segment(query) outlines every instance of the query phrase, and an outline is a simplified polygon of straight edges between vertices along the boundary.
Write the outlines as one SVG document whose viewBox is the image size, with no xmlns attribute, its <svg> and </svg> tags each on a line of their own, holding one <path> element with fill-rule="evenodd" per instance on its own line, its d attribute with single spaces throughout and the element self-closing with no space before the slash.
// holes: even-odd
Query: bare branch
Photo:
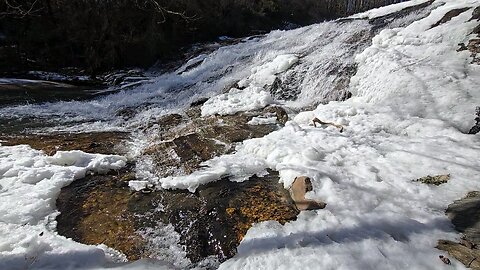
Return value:
<svg viewBox="0 0 480 270">
<path fill-rule="evenodd" d="M 3 0 L 8 9 L 4 12 L 0 12 L 0 16 L 12 16 L 16 17 L 23 18 L 27 16 L 31 16 L 36 15 L 41 9 L 42 11 L 42 7 L 40 7 L 36 8 L 36 3 L 37 5 L 38 0 L 35 0 L 32 4 L 24 6 L 24 4 L 19 4 L 14 0 L 11 3 L 11 0 Z"/>
<path fill-rule="evenodd" d="M 167 19 L 165 14 L 169 14 L 181 17 L 183 19 L 188 22 L 189 21 L 194 20 L 196 19 L 196 15 L 190 16 L 187 15 L 185 11 L 183 12 L 179 12 L 168 9 L 160 4 L 157 0 L 147 0 L 145 1 L 151 4 L 152 4 L 156 11 L 161 14 L 162 18 L 162 20 L 158 23 L 164 23 L 166 20 Z"/>
</svg>

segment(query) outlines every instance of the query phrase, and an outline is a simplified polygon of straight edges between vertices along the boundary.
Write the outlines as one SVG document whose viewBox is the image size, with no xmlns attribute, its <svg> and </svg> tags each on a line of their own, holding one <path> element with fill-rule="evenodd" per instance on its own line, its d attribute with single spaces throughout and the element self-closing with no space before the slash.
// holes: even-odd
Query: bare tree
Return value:
<svg viewBox="0 0 480 270">
<path fill-rule="evenodd" d="M 39 0 L 29 1 L 7 0 L 2 0 L 4 7 L 5 5 L 5 10 L 0 12 L 0 16 L 10 16 L 22 18 L 29 16 L 33 16 L 39 14 L 37 13 L 43 9 L 43 8 L 39 3 L 38 4 Z"/>
<path fill-rule="evenodd" d="M 167 20 L 166 14 L 170 14 L 173 15 L 178 16 L 187 21 L 195 20 L 196 19 L 196 15 L 192 15 L 192 16 L 187 15 L 185 11 L 181 12 L 175 11 L 167 8 L 163 5 L 157 0 L 140 0 L 143 2 L 138 4 L 138 0 L 137 1 L 137 5 L 143 8 L 144 10 L 149 5 L 151 5 L 160 15 L 161 13 L 162 20 L 157 23 L 163 23 Z"/>
</svg>

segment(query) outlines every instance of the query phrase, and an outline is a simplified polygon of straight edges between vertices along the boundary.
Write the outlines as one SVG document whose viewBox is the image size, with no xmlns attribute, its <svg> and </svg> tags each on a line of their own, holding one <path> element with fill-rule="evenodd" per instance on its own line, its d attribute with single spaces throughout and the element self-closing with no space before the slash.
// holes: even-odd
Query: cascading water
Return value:
<svg viewBox="0 0 480 270">
<path fill-rule="evenodd" d="M 370 19 L 359 16 L 309 26 L 287 31 L 275 31 L 263 36 L 251 37 L 239 40 L 233 45 L 221 47 L 210 53 L 197 55 L 176 69 L 153 77 L 149 83 L 88 101 L 77 101 L 22 105 L 0 108 L 0 117 L 15 121 L 19 119 L 50 122 L 56 126 L 39 129 L 44 132 L 55 130 L 84 131 L 115 129 L 131 131 L 135 143 L 131 150 L 137 162 L 137 179 L 150 181 L 160 187 L 187 189 L 193 191 L 202 184 L 228 177 L 232 180 L 242 181 L 254 174 L 264 177 L 265 168 L 275 167 L 284 179 L 288 176 L 292 180 L 301 173 L 311 173 L 317 178 L 315 195 L 330 199 L 333 207 L 316 215 L 308 213 L 299 215 L 298 227 L 288 224 L 283 227 L 274 222 L 261 224 L 252 231 L 262 236 L 243 243 L 239 250 L 242 256 L 247 256 L 271 252 L 290 252 L 290 247 L 308 249 L 315 245 L 324 246 L 332 257 L 342 253 L 363 250 L 361 245 L 377 247 L 381 254 L 373 254 L 383 260 L 387 257 L 379 248 L 387 250 L 389 256 L 408 247 L 411 255 L 418 249 L 407 246 L 419 244 L 405 240 L 428 231 L 436 233 L 443 223 L 429 220 L 430 216 L 438 215 L 438 208 L 429 209 L 419 201 L 431 198 L 431 189 L 410 186 L 412 181 L 406 180 L 397 186 L 395 168 L 411 179 L 411 163 L 401 166 L 408 158 L 403 156 L 422 147 L 441 148 L 429 144 L 430 138 L 415 137 L 410 141 L 408 132 L 415 135 L 420 122 L 412 124 L 408 116 L 395 118 L 387 106 L 376 111 L 365 105 L 335 103 L 331 106 L 319 106 L 315 112 L 300 112 L 322 103 L 343 100 L 350 96 L 350 79 L 357 71 L 358 56 L 372 44 L 372 38 L 385 29 L 405 27 L 427 16 L 441 5 L 428 3 Z M 232 156 L 224 155 L 210 163 L 225 162 L 217 167 L 212 166 L 196 174 L 181 173 L 181 181 L 159 177 L 152 165 L 142 158 L 142 152 L 157 136 L 158 130 L 150 125 L 169 113 L 181 113 L 193 103 L 203 98 L 210 98 L 201 109 L 201 114 L 205 116 L 221 111 L 223 102 L 244 108 L 252 107 L 236 97 L 246 92 L 265 99 L 268 104 L 279 104 L 294 116 L 298 111 L 299 124 L 293 121 L 269 137 L 243 143 Z M 156 223 L 140 232 L 149 240 L 150 247 L 161 253 L 151 252 L 152 256 L 180 267 L 194 267 L 186 257 L 184 248 L 175 244 L 183 236 L 202 226 L 187 218 L 208 214 L 190 211 L 194 214 L 181 212 L 177 222 L 184 226 L 183 235 L 166 223 Z M 336 129 L 315 129 L 307 126 L 312 116 L 323 114 L 333 118 L 353 122 L 342 136 Z M 448 169 L 466 175 L 461 181 L 471 176 L 474 169 L 465 172 L 463 167 L 472 167 L 467 158 L 460 156 L 456 165 L 448 165 Z M 417 165 L 430 169 L 443 170 L 446 166 L 440 158 L 435 157 Z M 195 198 L 193 205 L 210 203 L 197 193 L 177 192 Z M 458 134 L 446 129 L 448 134 L 440 143 L 447 149 L 451 144 L 450 132 L 459 138 Z M 365 1 L 348 1 L 348 9 L 357 10 Z M 309 221 L 314 225 L 321 224 L 329 226 L 326 231 L 308 227 Z M 400 122 L 407 119 L 400 128 L 383 121 L 393 119 Z M 398 69 L 408 69 L 410 61 L 399 57 L 403 61 Z M 418 40 L 407 35 L 405 42 L 407 47 Z M 224 264 L 225 269 L 236 263 L 235 258 Z M 438 121 L 428 122 L 425 118 L 425 123 L 442 128 Z M 255 103 L 253 109 L 261 108 L 264 103 Z M 225 164 L 231 170 L 217 170 Z M 157 205 L 157 212 L 163 212 L 163 205 Z M 215 248 L 221 245 L 214 241 L 209 245 Z M 416 206 L 402 208 L 405 203 Z M 212 171 L 212 180 L 205 176 Z M 399 150 L 403 142 L 408 147 Z M 432 127 L 432 133 L 440 132 Z M 372 218 L 365 221 L 363 215 Z M 474 151 L 466 147 L 465 152 Z M 384 164 L 376 160 L 389 161 Z M 405 192 L 398 194 L 397 188 Z M 263 73 L 262 68 L 270 70 Z"/>
<path fill-rule="evenodd" d="M 345 89 L 351 76 L 355 73 L 354 56 L 368 46 L 373 35 L 383 28 L 402 26 L 428 14 L 428 9 L 419 9 L 400 18 L 386 20 L 380 27 L 370 24 L 368 20 L 347 20 L 327 22 L 288 31 L 274 31 L 264 36 L 252 37 L 240 40 L 234 45 L 222 47 L 207 55 L 198 55 L 176 70 L 153 77 L 151 81 L 135 88 L 100 97 L 90 101 L 67 101 L 38 104 L 29 104 L 0 108 L 0 119 L 8 120 L 9 125 L 22 120 L 50 127 L 43 131 L 63 131 L 134 130 L 145 123 L 167 113 L 178 112 L 185 108 L 192 102 L 204 97 L 209 97 L 228 90 L 237 82 L 250 75 L 251 69 L 269 62 L 279 55 L 294 54 L 300 58 L 297 64 L 286 72 L 278 75 L 277 88 L 264 90 L 272 90 L 273 97 L 288 107 L 301 108 L 332 100 L 341 100 L 348 96 Z M 125 118 L 121 112 L 127 109 L 133 109 L 133 117 Z"/>
</svg>

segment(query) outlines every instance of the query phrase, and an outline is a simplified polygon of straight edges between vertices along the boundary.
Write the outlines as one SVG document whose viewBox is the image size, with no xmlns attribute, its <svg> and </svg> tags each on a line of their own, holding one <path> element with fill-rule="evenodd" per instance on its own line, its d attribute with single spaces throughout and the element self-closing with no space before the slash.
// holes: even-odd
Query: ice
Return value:
<svg viewBox="0 0 480 270">
<path fill-rule="evenodd" d="M 273 61 L 262 65 L 261 66 L 252 68 L 251 72 L 252 74 L 247 78 L 241 80 L 237 83 L 241 87 L 255 86 L 260 87 L 268 86 L 273 84 L 276 78 L 276 74 L 278 74 L 286 71 L 293 65 L 298 62 L 299 58 L 295 55 L 280 55 L 276 57 Z"/>
<path fill-rule="evenodd" d="M 394 5 L 390 5 L 373 9 L 360 13 L 350 16 L 350 18 L 355 18 L 359 19 L 362 18 L 366 18 L 371 19 L 387 15 L 401 10 L 407 8 L 421 4 L 425 3 L 432 0 L 409 0 L 411 1 L 406 1 Z"/>
<path fill-rule="evenodd" d="M 276 116 L 271 116 L 273 117 L 254 117 L 246 124 L 253 125 L 258 125 L 273 124 L 277 124 L 277 120 Z"/>
<path fill-rule="evenodd" d="M 202 106 L 201 113 L 202 116 L 207 116 L 216 114 L 223 115 L 234 114 L 241 111 L 246 111 L 258 109 L 266 107 L 274 102 L 269 92 L 265 91 L 263 88 L 251 86 L 242 90 L 234 88 L 229 91 L 228 93 L 219 95 L 211 98 Z"/>
<path fill-rule="evenodd" d="M 436 1 L 437 8 L 427 17 L 404 28 L 384 30 L 374 38 L 372 46 L 356 57 L 358 70 L 349 87 L 355 97 L 343 103 L 334 102 L 318 106 L 315 110 L 298 114 L 290 125 L 263 138 L 247 141 L 237 151 L 237 155 L 249 155 L 267 163 L 269 167 L 280 171 L 281 179 L 288 188 L 295 176 L 306 175 L 312 178 L 314 189 L 308 197 L 327 202 L 327 209 L 302 213 L 297 220 L 282 226 L 275 222 L 265 222 L 254 226 L 243 240 L 235 257 L 221 265 L 220 269 L 440 269 L 446 268 L 464 269 L 463 265 L 453 260 L 453 266 L 446 266 L 438 258 L 440 251 L 435 249 L 437 239 L 458 239 L 458 234 L 453 229 L 443 210 L 454 200 L 462 197 L 469 191 L 479 189 L 480 157 L 479 136 L 464 134 L 472 126 L 475 104 L 480 104 L 480 94 L 476 90 L 480 84 L 480 67 L 470 64 L 469 54 L 456 52 L 457 44 L 470 38 L 469 33 L 479 22 L 471 21 L 472 9 L 435 28 L 429 28 L 451 9 L 478 6 L 479 1 Z M 453 176 L 448 183 L 437 188 L 411 181 L 428 174 L 448 174 Z M 346 124 L 345 131 L 341 134 L 334 128 L 314 128 L 308 124 L 314 117 Z"/>
<path fill-rule="evenodd" d="M 140 191 L 146 188 L 149 183 L 149 181 L 141 180 L 140 181 L 134 180 L 130 180 L 128 184 L 130 188 L 131 189 L 135 191 Z"/>
</svg>

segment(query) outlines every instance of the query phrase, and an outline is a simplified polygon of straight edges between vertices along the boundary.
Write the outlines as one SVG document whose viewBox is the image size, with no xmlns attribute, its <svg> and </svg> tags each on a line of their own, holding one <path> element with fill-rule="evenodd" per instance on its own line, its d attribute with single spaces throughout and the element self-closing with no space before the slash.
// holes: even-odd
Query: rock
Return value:
<svg viewBox="0 0 480 270">
<path fill-rule="evenodd" d="M 476 245 L 470 241 L 466 239 L 462 239 L 458 242 L 462 245 L 470 249 L 472 249 L 476 248 Z"/>
<path fill-rule="evenodd" d="M 326 203 L 322 202 L 318 202 L 313 200 L 307 199 L 305 197 L 306 192 L 313 190 L 312 184 L 310 178 L 305 176 L 296 177 L 290 189 L 290 195 L 296 206 L 298 210 L 302 211 L 305 210 L 311 210 L 322 209 L 326 207 Z"/>
<path fill-rule="evenodd" d="M 446 213 L 451 220 L 457 231 L 461 232 L 465 235 L 465 239 L 467 239 L 476 245 L 480 244 L 480 191 L 474 191 L 467 194 L 467 196 L 461 199 L 456 201 L 448 206 Z"/>
<path fill-rule="evenodd" d="M 416 182 L 420 182 L 426 184 L 439 186 L 439 185 L 447 183 L 450 178 L 450 175 L 448 174 L 446 175 L 438 175 L 432 176 L 428 175 L 420 178 L 412 181 Z"/>
<path fill-rule="evenodd" d="M 156 123 L 160 130 L 158 136 L 145 151 L 144 155 L 152 160 L 154 164 L 155 174 L 164 177 L 174 175 L 182 175 L 191 173 L 199 168 L 201 162 L 205 161 L 220 155 L 230 153 L 234 150 L 235 144 L 251 138 L 262 137 L 278 128 L 277 125 L 257 125 L 253 126 L 246 123 L 253 117 L 259 115 L 265 112 L 239 113 L 234 115 L 199 117 L 194 115 L 193 111 L 197 110 L 198 106 L 187 110 L 187 115 L 194 118 L 188 119 L 180 115 L 169 115 L 162 118 Z M 288 117 L 285 112 L 283 115 L 278 107 L 279 114 L 284 118 Z"/>
<path fill-rule="evenodd" d="M 476 107 L 476 119 L 475 117 L 476 124 L 470 129 L 469 134 L 478 134 L 476 133 L 480 132 L 480 106 L 478 107 Z"/>
<path fill-rule="evenodd" d="M 103 82 L 107 85 L 112 86 L 121 86 L 122 88 L 131 86 L 139 84 L 149 80 L 149 78 L 144 74 L 142 70 L 136 69 L 131 70 L 117 70 L 113 72 L 109 72 L 99 76 Z"/>
<path fill-rule="evenodd" d="M 132 167 L 131 165 L 117 173 L 110 173 L 106 175 L 90 175 L 82 179 L 75 181 L 67 187 L 63 188 L 56 202 L 57 209 L 62 213 L 57 218 L 57 230 L 59 234 L 67 237 L 81 243 L 94 245 L 103 244 L 123 252 L 129 260 L 136 260 L 141 258 L 148 257 L 148 252 L 144 248 L 145 242 L 143 238 L 136 233 L 135 218 L 128 210 L 128 204 L 132 197 L 132 193 L 128 187 L 128 181 L 134 179 L 134 174 L 130 172 Z"/>
<path fill-rule="evenodd" d="M 126 185 L 134 176 L 130 171 L 133 167 L 129 167 L 117 174 L 90 176 L 74 182 L 70 186 L 63 188 L 57 202 L 57 207 L 61 213 L 57 218 L 59 234 L 87 244 L 105 244 L 123 252 L 132 260 L 151 257 L 156 252 L 138 232 L 147 230 L 152 231 L 161 231 L 163 224 L 172 224 L 175 230 L 180 236 L 180 245 L 184 246 L 188 258 L 194 263 L 202 261 L 206 257 L 213 256 L 222 261 L 234 256 L 238 245 L 252 224 L 269 220 L 275 220 L 283 224 L 291 220 L 295 220 L 299 212 L 287 192 L 279 182 L 278 173 L 271 171 L 264 177 L 253 176 L 247 181 L 239 183 L 224 179 L 199 187 L 195 193 L 182 190 L 161 190 L 146 194 L 139 192 L 131 192 Z"/>
<path fill-rule="evenodd" d="M 474 269 L 480 269 L 480 251 L 476 248 L 480 243 L 480 191 L 471 191 L 463 198 L 456 201 L 448 206 L 446 213 L 451 220 L 456 230 L 463 233 L 462 239 L 457 243 L 446 240 L 439 240 L 438 243 L 437 248 L 441 250 L 446 251 L 453 257 L 464 264 L 466 267 Z"/>
<path fill-rule="evenodd" d="M 208 98 L 201 98 L 195 101 L 190 104 L 190 107 L 195 107 L 203 105 L 207 100 L 208 102 Z"/>
<path fill-rule="evenodd" d="M 445 23 L 449 21 L 453 18 L 470 9 L 471 8 L 461 8 L 457 9 L 453 9 L 447 12 L 438 22 L 431 26 L 431 28 L 433 28 Z"/>
<path fill-rule="evenodd" d="M 445 240 L 439 240 L 436 248 L 447 252 L 451 256 L 458 260 L 468 268 L 475 270 L 480 270 L 480 251 L 475 249 L 470 249 L 460 244 L 451 241 Z"/>
<path fill-rule="evenodd" d="M 284 125 L 289 119 L 287 112 L 281 107 L 279 106 L 269 106 L 264 109 L 264 112 L 271 113 L 275 113 L 277 118 L 277 121 L 282 124 Z"/>
</svg>

